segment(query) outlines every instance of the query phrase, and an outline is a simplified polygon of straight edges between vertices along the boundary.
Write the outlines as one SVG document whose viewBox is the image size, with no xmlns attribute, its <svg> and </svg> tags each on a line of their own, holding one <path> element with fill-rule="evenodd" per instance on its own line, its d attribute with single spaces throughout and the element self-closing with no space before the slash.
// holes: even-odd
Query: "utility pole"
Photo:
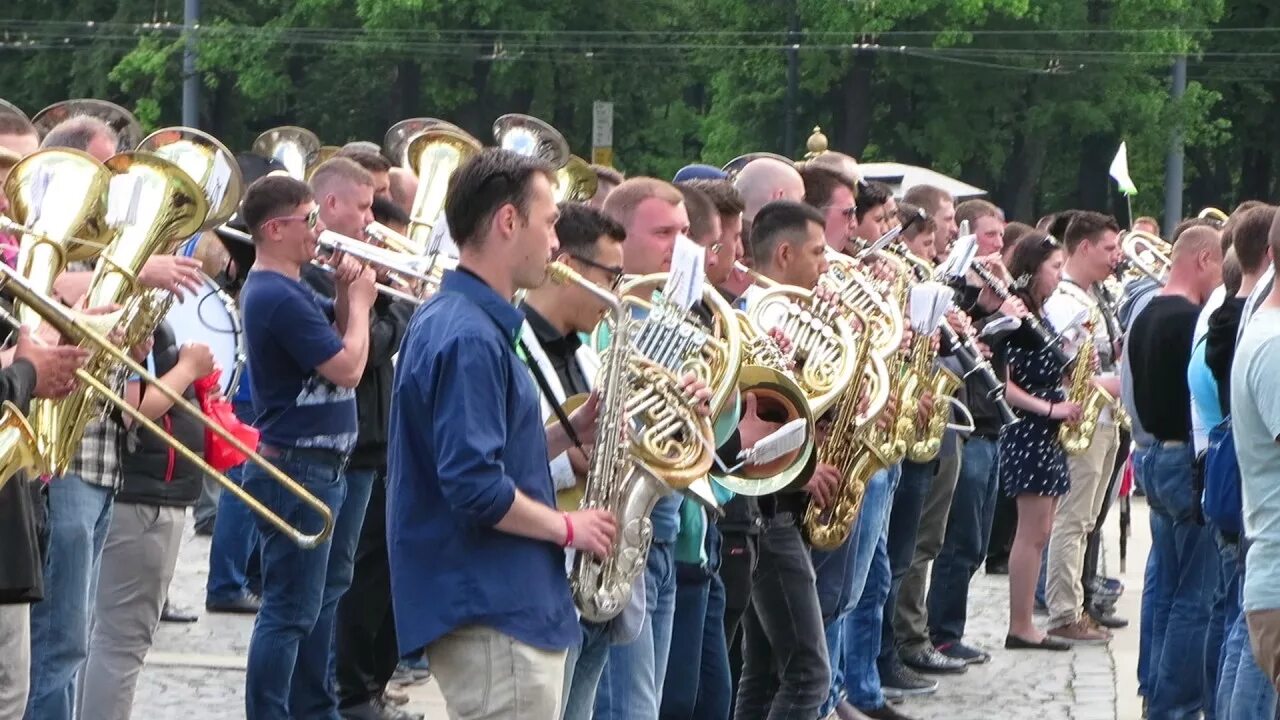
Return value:
<svg viewBox="0 0 1280 720">
<path fill-rule="evenodd" d="M 788 0 L 789 22 L 787 37 L 787 78 L 785 102 L 784 131 L 783 145 L 786 156 L 794 158 L 797 152 L 796 145 L 796 135 L 798 92 L 798 79 L 799 69 L 798 46 L 800 42 L 798 0 Z"/>
<path fill-rule="evenodd" d="M 1171 230 L 1182 220 L 1184 172 L 1183 130 L 1178 123 L 1173 128 L 1166 161 L 1165 178 L 1165 197 L 1163 227 Z M 1186 55 L 1177 58 L 1173 67 L 1171 87 L 1171 98 L 1173 106 L 1178 107 L 1186 89 Z"/>
<path fill-rule="evenodd" d="M 184 0 L 184 23 L 185 45 L 183 57 L 182 125 L 198 129 L 199 126 L 200 84 L 196 68 L 197 60 L 197 41 L 196 34 L 200 13 L 200 0 Z"/>
</svg>

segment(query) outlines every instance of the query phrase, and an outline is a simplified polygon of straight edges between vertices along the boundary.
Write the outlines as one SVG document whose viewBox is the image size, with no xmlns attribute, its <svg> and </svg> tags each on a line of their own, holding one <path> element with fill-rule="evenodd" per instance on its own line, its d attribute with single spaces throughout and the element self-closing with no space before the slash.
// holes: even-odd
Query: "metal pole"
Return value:
<svg viewBox="0 0 1280 720">
<path fill-rule="evenodd" d="M 799 23 L 798 0 L 789 0 L 789 20 L 787 58 L 787 82 L 786 89 L 783 145 L 785 154 L 789 157 L 796 157 L 796 117 L 798 97 L 798 65 Z"/>
<path fill-rule="evenodd" d="M 196 68 L 197 52 L 196 30 L 199 23 L 200 9 L 200 0 L 184 0 L 184 31 L 186 36 L 183 63 L 182 125 L 189 127 L 199 128 L 200 83 Z"/>
<path fill-rule="evenodd" d="M 1184 169 L 1183 134 L 1181 126 L 1176 124 L 1172 133 L 1166 162 L 1165 183 L 1164 227 L 1170 231 L 1182 220 Z M 1177 58 L 1173 68 L 1171 88 L 1171 98 L 1175 107 L 1179 105 L 1186 88 L 1186 55 Z"/>
</svg>

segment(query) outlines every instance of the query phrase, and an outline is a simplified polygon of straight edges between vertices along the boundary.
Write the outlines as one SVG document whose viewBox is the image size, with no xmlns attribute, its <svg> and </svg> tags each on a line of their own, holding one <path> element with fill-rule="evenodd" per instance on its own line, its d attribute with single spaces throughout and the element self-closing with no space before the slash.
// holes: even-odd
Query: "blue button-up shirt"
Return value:
<svg viewBox="0 0 1280 720">
<path fill-rule="evenodd" d="M 414 314 L 402 346 L 396 368 L 390 424 L 387 513 L 392 589 L 399 645 L 405 652 L 421 648 L 455 629 L 472 624 L 490 627 L 530 645 L 550 650 L 565 649 L 576 641 L 579 631 L 567 581 L 563 549 L 552 544 L 502 532 L 493 527 L 510 510 L 517 488 L 532 500 L 556 507 L 537 389 L 512 345 L 523 323 L 523 314 L 474 275 L 457 271 L 445 274 L 440 292 Z"/>
</svg>

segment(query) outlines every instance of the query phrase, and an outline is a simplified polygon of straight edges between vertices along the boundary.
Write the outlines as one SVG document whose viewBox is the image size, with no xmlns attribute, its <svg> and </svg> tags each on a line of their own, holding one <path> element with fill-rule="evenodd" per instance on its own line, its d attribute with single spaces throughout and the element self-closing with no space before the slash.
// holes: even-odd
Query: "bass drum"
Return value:
<svg viewBox="0 0 1280 720">
<path fill-rule="evenodd" d="M 207 344 L 222 372 L 219 383 L 223 396 L 229 399 L 234 397 L 242 374 L 245 360 L 244 334 L 235 301 L 210 278 L 202 273 L 201 289 L 196 293 L 175 301 L 165 319 L 173 330 L 178 346 L 193 342 Z"/>
</svg>

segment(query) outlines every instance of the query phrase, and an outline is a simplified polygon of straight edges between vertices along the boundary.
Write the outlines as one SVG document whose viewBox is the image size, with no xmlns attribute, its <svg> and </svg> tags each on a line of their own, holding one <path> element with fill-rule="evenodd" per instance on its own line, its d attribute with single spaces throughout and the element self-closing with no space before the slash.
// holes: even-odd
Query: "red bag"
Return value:
<svg viewBox="0 0 1280 720">
<path fill-rule="evenodd" d="M 206 377 L 198 379 L 194 384 L 197 397 L 203 413 L 215 423 L 226 430 L 246 446 L 256 450 L 259 438 L 259 431 L 238 419 L 230 402 L 220 395 L 218 382 L 220 378 L 220 371 L 215 371 Z M 221 437 L 210 430 L 205 429 L 205 460 L 218 471 L 223 472 L 245 462 L 246 456 Z"/>
</svg>

